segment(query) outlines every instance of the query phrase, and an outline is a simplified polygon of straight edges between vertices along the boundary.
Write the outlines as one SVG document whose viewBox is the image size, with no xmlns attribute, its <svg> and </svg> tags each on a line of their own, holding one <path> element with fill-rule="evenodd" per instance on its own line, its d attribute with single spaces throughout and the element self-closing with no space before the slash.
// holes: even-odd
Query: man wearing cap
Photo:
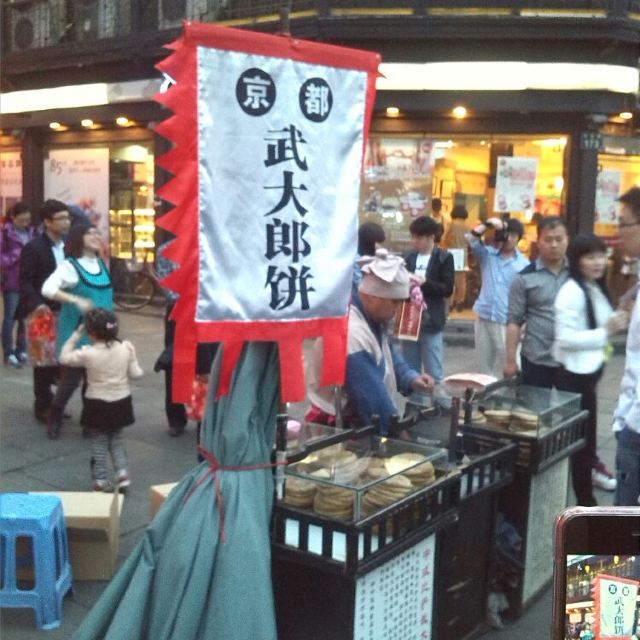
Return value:
<svg viewBox="0 0 640 640">
<path fill-rule="evenodd" d="M 479 263 L 481 272 L 481 289 L 473 308 L 477 315 L 475 323 L 475 348 L 478 359 L 478 372 L 500 377 L 505 356 L 505 340 L 508 309 L 508 295 L 511 284 L 517 274 L 529 264 L 527 258 L 516 248 L 524 232 L 524 226 L 516 219 L 501 220 L 497 218 L 489 218 L 486 223 L 478 225 L 465 236 Z M 494 229 L 494 246 L 487 245 L 480 239 L 488 228 Z"/>
<path fill-rule="evenodd" d="M 358 261 L 363 273 L 363 278 L 351 301 L 349 312 L 348 353 L 343 403 L 346 419 L 361 425 L 370 425 L 374 415 L 380 416 L 381 433 L 387 433 L 391 417 L 399 414 L 393 395 L 398 391 L 406 395 L 414 391 L 428 392 L 435 384 L 431 376 L 419 373 L 411 368 L 397 350 L 392 347 L 387 333 L 389 324 L 394 318 L 399 304 L 409 297 L 410 275 L 401 258 L 391 255 L 384 249 L 379 249 L 374 256 L 367 256 Z M 335 414 L 335 406 L 332 388 L 319 386 L 321 366 L 321 345 L 317 344 L 314 350 L 311 366 L 308 373 L 309 387 L 308 392 L 311 408 L 307 416 L 308 420 L 330 423 Z"/>
</svg>

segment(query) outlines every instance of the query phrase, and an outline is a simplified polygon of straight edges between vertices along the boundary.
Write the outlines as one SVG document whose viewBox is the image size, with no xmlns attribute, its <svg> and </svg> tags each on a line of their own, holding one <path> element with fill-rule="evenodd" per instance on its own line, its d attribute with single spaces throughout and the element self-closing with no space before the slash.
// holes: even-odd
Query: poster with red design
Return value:
<svg viewBox="0 0 640 640">
<path fill-rule="evenodd" d="M 174 148 L 157 162 L 176 176 L 157 193 L 176 207 L 157 223 L 178 236 L 166 253 L 180 267 L 163 282 L 181 295 L 173 313 L 177 329 L 174 357 L 174 399 L 187 400 L 194 371 L 196 342 L 222 342 L 224 347 L 219 396 L 228 390 L 231 375 L 245 341 L 275 341 L 279 345 L 282 401 L 295 401 L 305 398 L 302 340 L 322 336 L 325 350 L 322 384 L 340 384 L 344 378 L 348 305 L 357 246 L 358 204 L 364 150 L 373 103 L 379 56 L 369 52 L 210 25 L 186 23 L 183 37 L 171 45 L 173 53 L 158 66 L 175 84 L 155 98 L 175 113 L 156 128 L 159 133 L 174 142 Z"/>
</svg>

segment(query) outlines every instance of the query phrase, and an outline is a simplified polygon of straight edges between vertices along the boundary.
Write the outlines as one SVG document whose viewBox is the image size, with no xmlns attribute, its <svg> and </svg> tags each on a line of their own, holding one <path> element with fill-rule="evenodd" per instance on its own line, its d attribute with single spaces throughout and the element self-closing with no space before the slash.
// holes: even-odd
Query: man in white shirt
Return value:
<svg viewBox="0 0 640 640">
<path fill-rule="evenodd" d="M 614 414 L 613 428 L 617 439 L 616 464 L 617 485 L 615 503 L 624 506 L 637 506 L 640 493 L 640 308 L 637 289 L 635 295 L 635 304 L 631 317 L 628 333 L 626 351 L 625 369 L 621 383 L 621 389 L 617 408 Z M 623 252 L 628 258 L 640 258 L 640 188 L 634 187 L 620 197 L 619 233 Z"/>
</svg>

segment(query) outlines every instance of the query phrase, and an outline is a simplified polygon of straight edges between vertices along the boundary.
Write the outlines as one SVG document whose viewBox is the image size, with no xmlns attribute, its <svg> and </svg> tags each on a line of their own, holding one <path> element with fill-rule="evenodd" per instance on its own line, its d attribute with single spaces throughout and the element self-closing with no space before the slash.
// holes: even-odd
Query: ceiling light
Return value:
<svg viewBox="0 0 640 640">
<path fill-rule="evenodd" d="M 454 118 L 459 119 L 464 119 L 467 115 L 467 110 L 464 106 L 460 105 L 458 105 L 452 109 L 452 114 Z"/>
<path fill-rule="evenodd" d="M 86 128 L 90 128 L 93 127 L 94 123 L 93 120 L 89 119 L 82 119 L 81 121 L 81 125 Z"/>
<path fill-rule="evenodd" d="M 619 115 L 620 118 L 624 120 L 631 120 L 633 117 L 633 113 L 625 111 L 626 112 L 621 112 Z"/>
<path fill-rule="evenodd" d="M 49 122 L 49 127 L 53 130 L 57 130 L 61 128 L 61 124 L 58 122 L 53 121 L 55 122 Z"/>
<path fill-rule="evenodd" d="M 128 125 L 130 121 L 127 117 L 123 116 L 120 116 L 116 118 L 116 124 L 123 127 Z"/>
<path fill-rule="evenodd" d="M 399 116 L 400 112 L 399 108 L 397 107 L 391 106 L 386 108 L 386 115 L 389 117 L 395 117 Z"/>
</svg>

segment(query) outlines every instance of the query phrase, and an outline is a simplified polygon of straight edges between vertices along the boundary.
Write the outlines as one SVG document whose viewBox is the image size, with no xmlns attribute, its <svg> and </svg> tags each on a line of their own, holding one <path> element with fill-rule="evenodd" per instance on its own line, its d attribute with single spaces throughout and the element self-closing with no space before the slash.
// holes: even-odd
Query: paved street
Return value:
<svg viewBox="0 0 640 640">
<path fill-rule="evenodd" d="M 132 486 L 125 500 L 121 523 L 120 562 L 124 559 L 138 540 L 148 522 L 148 489 L 149 485 L 177 481 L 195 462 L 195 430 L 192 422 L 181 438 L 168 438 L 163 408 L 163 376 L 152 371 L 153 364 L 162 347 L 162 318 L 153 310 L 143 315 L 121 314 L 123 337 L 131 339 L 138 349 L 139 358 L 146 374 L 141 380 L 134 382 L 134 404 L 137 420 L 135 425 L 126 430 Z M 58 442 L 46 439 L 43 426 L 35 421 L 32 411 L 32 385 L 30 368 L 16 370 L 4 367 L 0 372 L 2 392 L 1 423 L 1 466 L 3 491 L 54 490 L 86 491 L 91 489 L 89 469 L 89 444 L 81 436 L 79 425 L 79 398 L 77 393 L 69 407 L 74 419 L 66 423 Z M 106 582 L 77 582 L 74 596 L 65 601 L 63 625 L 56 631 L 40 632 L 35 630 L 33 613 L 30 609 L 2 611 L 2 640 L 49 639 L 68 638 L 105 587 Z M 610 417 L 615 404 L 624 356 L 615 355 L 610 362 L 600 386 L 600 425 L 599 442 L 601 457 L 612 467 L 615 445 L 610 429 Z M 503 630 L 490 632 L 483 636 L 484 640 L 523 638 L 530 640 L 546 640 L 548 636 L 551 597 L 548 589 L 534 606 L 515 624 Z M 446 348 L 446 369 L 448 374 L 469 369 L 472 350 L 467 347 L 456 346 Z M 599 494 L 599 499 L 605 504 L 611 501 L 611 494 Z M 299 415 L 303 407 L 295 406 L 291 414 Z"/>
</svg>

